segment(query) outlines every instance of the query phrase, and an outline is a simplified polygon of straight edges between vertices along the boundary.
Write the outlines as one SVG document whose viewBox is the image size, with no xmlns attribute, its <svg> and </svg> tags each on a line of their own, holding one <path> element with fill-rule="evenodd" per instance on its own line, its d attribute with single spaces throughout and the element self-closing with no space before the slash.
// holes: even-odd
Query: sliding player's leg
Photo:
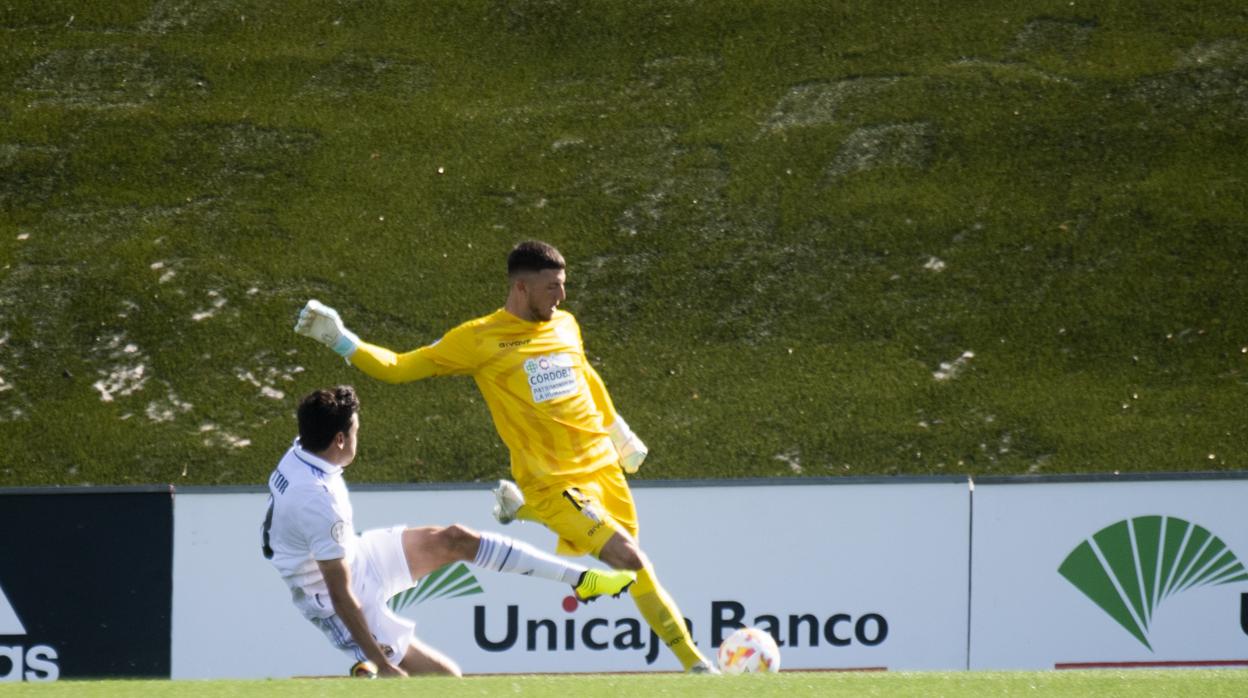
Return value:
<svg viewBox="0 0 1248 698">
<path fill-rule="evenodd" d="M 455 661 L 440 651 L 425 643 L 417 638 L 413 638 L 399 666 L 410 675 L 427 674 L 440 674 L 461 677 L 463 672 Z"/>
<path fill-rule="evenodd" d="M 387 601 L 433 571 L 448 564 L 461 561 L 491 570 L 539 577 L 569 584 L 580 597 L 603 594 L 619 595 L 635 581 L 632 571 L 590 570 L 543 552 L 524 542 L 489 532 L 479 533 L 457 523 L 450 526 L 378 529 L 364 532 L 360 539 L 359 552 L 352 566 L 353 590 L 359 598 L 370 629 L 389 657 L 395 657 L 395 648 L 403 648 L 400 666 L 409 673 L 461 675 L 458 664 L 414 635 L 414 623 L 390 610 Z M 361 660 L 366 659 L 337 616 L 316 621 L 336 645 Z"/>
<path fill-rule="evenodd" d="M 458 524 L 449 526 L 412 528 L 404 530 L 402 536 L 403 549 L 411 579 L 415 581 L 447 564 L 464 561 L 489 570 L 537 577 L 567 583 L 582 598 L 606 594 L 617 595 L 633 583 L 634 576 L 630 571 L 592 570 L 541 551 L 526 542 L 491 532 L 478 532 Z"/>
<path fill-rule="evenodd" d="M 351 577 L 352 591 L 359 603 L 369 630 L 390 662 L 398 665 L 410 674 L 427 674 L 432 673 L 459 676 L 461 671 L 454 661 L 422 642 L 415 634 L 415 624 L 389 607 L 388 602 L 394 595 L 411 587 L 413 582 L 403 546 L 406 530 L 401 527 L 365 531 L 360 537 L 357 552 L 351 563 Z M 335 615 L 317 622 L 328 637 L 341 649 L 353 655 L 358 664 L 365 661 L 365 655 L 339 617 Z"/>
</svg>

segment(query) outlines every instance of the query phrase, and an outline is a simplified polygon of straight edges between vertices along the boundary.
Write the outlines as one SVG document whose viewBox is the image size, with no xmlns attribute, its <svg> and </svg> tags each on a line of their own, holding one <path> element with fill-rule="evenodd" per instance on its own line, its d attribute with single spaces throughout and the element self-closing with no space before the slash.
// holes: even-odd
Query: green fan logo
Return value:
<svg viewBox="0 0 1248 698">
<path fill-rule="evenodd" d="M 388 605 L 396 612 L 431 599 L 444 598 L 455 598 L 483 593 L 481 585 L 462 561 L 441 567 L 425 577 L 415 586 L 397 594 L 389 600 Z"/>
<path fill-rule="evenodd" d="M 1248 581 L 1248 572 L 1222 540 L 1202 527 L 1177 518 L 1165 516 L 1144 516 L 1118 522 L 1102 529 L 1078 545 L 1065 559 L 1057 571 L 1151 651 L 1148 634 L 1155 611 L 1164 599 L 1192 588 Z"/>
</svg>

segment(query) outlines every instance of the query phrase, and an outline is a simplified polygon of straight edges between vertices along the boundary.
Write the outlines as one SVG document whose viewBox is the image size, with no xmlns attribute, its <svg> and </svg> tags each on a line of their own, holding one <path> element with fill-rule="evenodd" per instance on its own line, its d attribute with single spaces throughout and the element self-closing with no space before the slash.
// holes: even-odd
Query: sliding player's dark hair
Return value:
<svg viewBox="0 0 1248 698">
<path fill-rule="evenodd" d="M 534 272 L 539 272 L 546 269 L 562 270 L 566 268 L 565 260 L 558 250 L 550 244 L 541 241 L 529 240 L 518 243 L 511 251 L 508 256 L 507 263 L 508 277 L 514 277 L 517 273 Z"/>
<path fill-rule="evenodd" d="M 359 409 L 359 400 L 352 386 L 345 385 L 327 389 L 319 389 L 302 398 L 297 410 L 297 417 L 299 426 L 300 444 L 306 451 L 317 452 L 324 450 L 331 444 L 338 433 L 346 433 L 350 428 L 351 418 Z"/>
</svg>

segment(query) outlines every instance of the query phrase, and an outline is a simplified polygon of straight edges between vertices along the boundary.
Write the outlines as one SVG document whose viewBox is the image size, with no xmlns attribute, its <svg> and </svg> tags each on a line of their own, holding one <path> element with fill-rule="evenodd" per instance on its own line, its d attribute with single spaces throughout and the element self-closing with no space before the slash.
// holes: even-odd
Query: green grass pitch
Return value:
<svg viewBox="0 0 1248 698">
<path fill-rule="evenodd" d="M 76 681 L 42 685 L 26 684 L 5 688 L 5 695 L 50 697 L 65 696 L 175 696 L 182 698 L 229 696 L 258 696 L 280 698 L 435 695 L 444 698 L 487 696 L 607 698 L 618 696 L 665 696 L 692 697 L 747 696 L 758 698 L 804 696 L 966 698 L 984 696 L 1025 696 L 1050 695 L 1122 698 L 1193 696 L 1202 698 L 1239 697 L 1248 691 L 1248 672 L 1241 670 L 1143 671 L 855 673 L 789 673 L 727 677 L 659 675 L 493 676 L 462 679 L 422 678 L 409 681 L 366 681 L 357 679 L 240 681 Z"/>
</svg>

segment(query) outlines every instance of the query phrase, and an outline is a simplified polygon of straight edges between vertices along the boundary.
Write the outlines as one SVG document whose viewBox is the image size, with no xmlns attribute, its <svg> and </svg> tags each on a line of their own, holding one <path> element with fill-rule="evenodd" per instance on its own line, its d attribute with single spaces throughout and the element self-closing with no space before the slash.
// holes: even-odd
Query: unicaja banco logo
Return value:
<svg viewBox="0 0 1248 698">
<path fill-rule="evenodd" d="M 483 588 L 464 563 L 459 562 L 441 567 L 425 577 L 415 586 L 397 594 L 388 601 L 388 605 L 396 612 L 425 601 L 438 598 L 455 598 L 483 593 Z"/>
<path fill-rule="evenodd" d="M 1203 527 L 1170 516 L 1143 516 L 1118 522 L 1102 529 L 1078 545 L 1065 559 L 1058 569 L 1059 573 L 1151 651 L 1148 633 L 1155 611 L 1165 599 L 1193 588 L 1248 581 L 1248 572 L 1222 540 Z"/>
</svg>

